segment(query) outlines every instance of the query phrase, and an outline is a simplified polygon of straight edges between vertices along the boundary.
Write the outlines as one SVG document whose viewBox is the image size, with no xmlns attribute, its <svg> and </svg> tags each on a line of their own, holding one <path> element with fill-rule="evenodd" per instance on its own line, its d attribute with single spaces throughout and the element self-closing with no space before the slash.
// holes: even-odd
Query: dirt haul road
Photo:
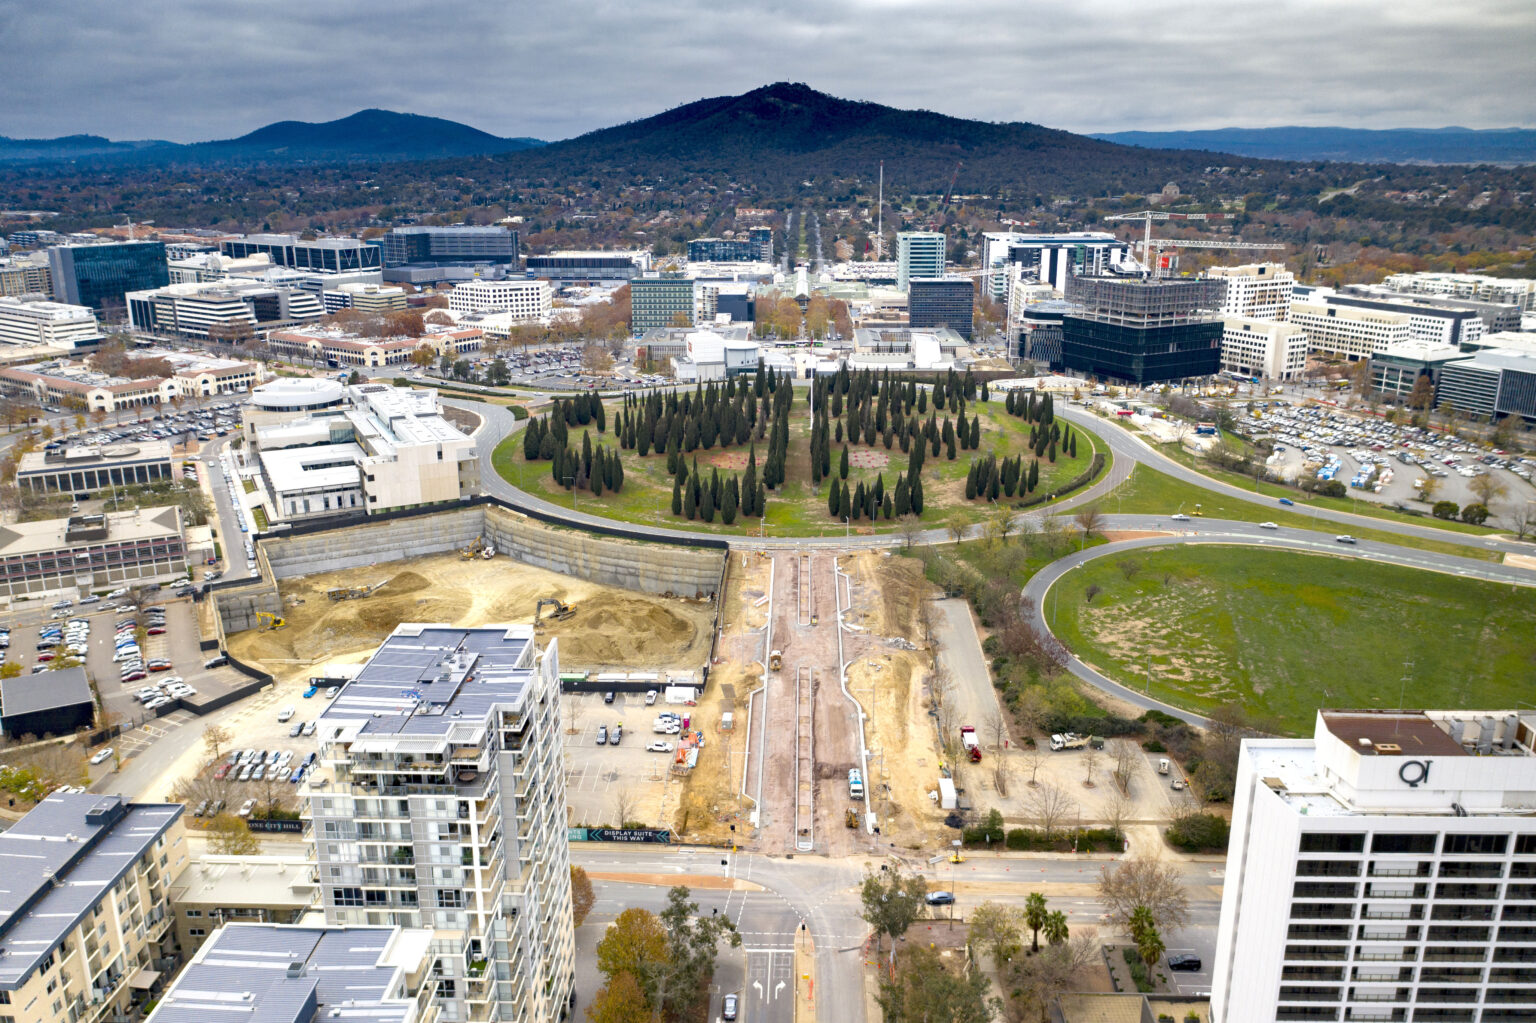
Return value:
<svg viewBox="0 0 1536 1023">
<path fill-rule="evenodd" d="M 462 560 L 456 555 L 437 555 L 284 580 L 280 584 L 287 626 L 279 630 L 251 630 L 230 636 L 229 648 L 241 661 L 260 664 L 282 680 L 309 675 L 311 666 L 326 661 L 362 660 L 401 622 L 440 622 L 463 626 L 532 622 L 537 600 L 553 596 L 576 606 L 576 615 L 564 621 L 540 623 L 540 642 L 558 636 L 561 669 L 621 670 L 700 669 L 708 659 L 715 611 L 709 602 L 657 596 L 586 582 L 500 557 L 490 560 Z M 371 585 L 384 581 L 372 597 L 332 602 L 325 596 L 327 589 Z"/>
</svg>

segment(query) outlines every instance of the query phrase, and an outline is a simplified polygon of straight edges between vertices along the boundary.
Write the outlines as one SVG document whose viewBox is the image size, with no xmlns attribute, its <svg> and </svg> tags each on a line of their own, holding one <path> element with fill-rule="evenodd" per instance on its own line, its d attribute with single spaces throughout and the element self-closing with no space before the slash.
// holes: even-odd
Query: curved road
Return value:
<svg viewBox="0 0 1536 1023">
<path fill-rule="evenodd" d="M 1139 515 L 1106 516 L 1108 529 L 1133 531 L 1181 528 L 1169 535 L 1139 538 L 1102 545 L 1071 554 L 1052 562 L 1030 579 L 1023 593 L 1033 601 L 1034 625 L 1050 633 L 1055 608 L 1050 600 L 1052 586 L 1074 569 L 1094 559 L 1116 555 L 1139 548 L 1165 547 L 1175 544 L 1218 544 L 1254 546 L 1358 558 L 1489 581 L 1529 587 L 1536 586 L 1536 574 L 1524 569 L 1415 550 L 1387 543 L 1360 541 L 1353 545 L 1342 545 L 1314 531 L 1299 529 L 1266 530 L 1252 523 L 1208 519 L 1199 523 L 1172 523 L 1164 518 Z M 1075 676 L 1105 692 L 1144 709 L 1158 709 L 1199 727 L 1208 724 L 1204 718 L 1161 702 L 1119 684 L 1072 656 L 1067 667 Z"/>
</svg>

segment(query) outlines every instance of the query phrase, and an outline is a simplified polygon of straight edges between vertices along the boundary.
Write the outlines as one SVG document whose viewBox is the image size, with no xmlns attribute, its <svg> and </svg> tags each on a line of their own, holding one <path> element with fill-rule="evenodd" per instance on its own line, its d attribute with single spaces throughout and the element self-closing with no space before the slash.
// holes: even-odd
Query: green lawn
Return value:
<svg viewBox="0 0 1536 1023">
<path fill-rule="evenodd" d="M 633 452 L 623 452 L 625 476 L 622 492 L 594 498 L 587 491 L 568 491 L 553 480 L 549 461 L 525 461 L 521 432 L 506 438 L 493 452 L 493 469 L 516 487 L 556 503 L 573 503 L 578 510 L 631 522 L 730 535 L 755 534 L 760 528 L 759 518 L 739 519 L 731 526 L 671 515 L 671 478 L 666 472 L 666 455 L 653 453 L 642 459 Z M 944 453 L 926 458 L 923 473 L 925 505 L 921 523 L 932 529 L 959 519 L 968 524 L 985 520 L 993 506 L 983 501 L 965 501 L 964 484 L 971 458 L 994 454 L 1001 458 L 1027 451 L 1029 423 L 1007 414 L 1000 399 L 968 404 L 967 418 L 980 413 L 983 425 L 980 447 L 976 452 L 959 450 L 953 462 Z M 811 487 L 809 459 L 810 412 L 801 396 L 797 395 L 791 424 L 787 480 L 777 493 L 769 492 L 764 530 L 767 536 L 833 535 L 847 530 L 841 522 L 834 522 L 827 511 L 828 481 Z M 1055 464 L 1042 461 L 1037 492 L 1045 493 L 1071 480 L 1089 468 L 1094 450 L 1108 451 L 1101 440 L 1074 423 L 1070 426 L 1079 437 L 1077 458 L 1060 453 Z M 850 453 L 869 452 L 889 459 L 885 468 L 851 469 L 847 481 L 853 490 L 860 479 L 871 485 L 882 472 L 887 491 L 894 487 L 898 473 L 906 471 L 907 457 L 896 443 L 889 452 L 878 439 L 876 445 L 850 444 Z M 715 463 L 738 457 L 744 466 L 746 446 L 718 447 L 689 454 L 706 478 Z M 853 533 L 890 532 L 901 528 L 893 521 L 880 520 L 876 524 L 866 520 L 852 524 Z M 599 434 L 589 427 L 595 445 L 617 446 L 611 431 Z M 580 451 L 582 429 L 572 428 L 570 446 Z M 833 443 L 832 474 L 836 475 L 841 445 Z M 608 422 L 613 424 L 619 402 L 607 402 Z M 765 460 L 766 442 L 757 445 L 759 473 Z M 722 478 L 740 470 L 719 465 Z"/>
<path fill-rule="evenodd" d="M 1086 662 L 1133 689 L 1149 688 L 1154 698 L 1198 712 L 1237 702 L 1254 716 L 1272 718 L 1289 733 L 1309 734 L 1316 708 L 1504 708 L 1529 698 L 1530 679 L 1536 675 L 1536 591 L 1354 559 L 1271 550 L 1205 546 L 1130 552 L 1125 558 L 1103 558 L 1071 572 L 1054 586 L 1046 607 L 1058 636 Z M 1089 603 L 1088 587 L 1102 588 Z"/>
<path fill-rule="evenodd" d="M 1304 512 L 1300 503 L 1293 509 L 1280 506 L 1277 497 L 1271 507 L 1214 492 L 1177 479 L 1143 464 L 1136 464 L 1128 480 L 1098 504 L 1105 513 L 1126 513 L 1171 515 L 1177 512 L 1211 518 L 1252 522 L 1271 521 L 1283 526 L 1301 528 L 1335 534 L 1345 530 L 1358 537 L 1438 553 L 1498 562 L 1503 558 L 1499 552 L 1462 544 L 1404 535 L 1368 527 L 1346 526 L 1328 519 L 1318 519 Z"/>
</svg>

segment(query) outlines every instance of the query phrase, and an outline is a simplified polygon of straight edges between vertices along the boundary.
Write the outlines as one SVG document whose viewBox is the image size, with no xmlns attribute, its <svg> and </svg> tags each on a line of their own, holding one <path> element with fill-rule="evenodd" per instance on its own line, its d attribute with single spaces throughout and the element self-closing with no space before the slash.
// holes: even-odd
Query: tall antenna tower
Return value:
<svg viewBox="0 0 1536 1023">
<path fill-rule="evenodd" d="M 883 160 L 879 165 L 879 188 L 877 206 L 876 262 L 880 261 L 883 253 Z"/>
</svg>

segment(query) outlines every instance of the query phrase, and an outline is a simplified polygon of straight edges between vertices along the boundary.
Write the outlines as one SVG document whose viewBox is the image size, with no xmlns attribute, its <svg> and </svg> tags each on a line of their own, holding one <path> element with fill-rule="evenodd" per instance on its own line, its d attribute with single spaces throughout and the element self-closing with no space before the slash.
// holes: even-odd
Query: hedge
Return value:
<svg viewBox="0 0 1536 1023">
<path fill-rule="evenodd" d="M 530 414 L 526 407 L 519 405 L 512 405 L 508 407 L 515 420 L 520 421 L 528 419 Z"/>
<path fill-rule="evenodd" d="M 1195 813 L 1177 819 L 1167 828 L 1166 837 L 1169 843 L 1185 851 L 1225 851 L 1229 843 L 1230 825 L 1223 817 L 1207 813 Z"/>
</svg>

